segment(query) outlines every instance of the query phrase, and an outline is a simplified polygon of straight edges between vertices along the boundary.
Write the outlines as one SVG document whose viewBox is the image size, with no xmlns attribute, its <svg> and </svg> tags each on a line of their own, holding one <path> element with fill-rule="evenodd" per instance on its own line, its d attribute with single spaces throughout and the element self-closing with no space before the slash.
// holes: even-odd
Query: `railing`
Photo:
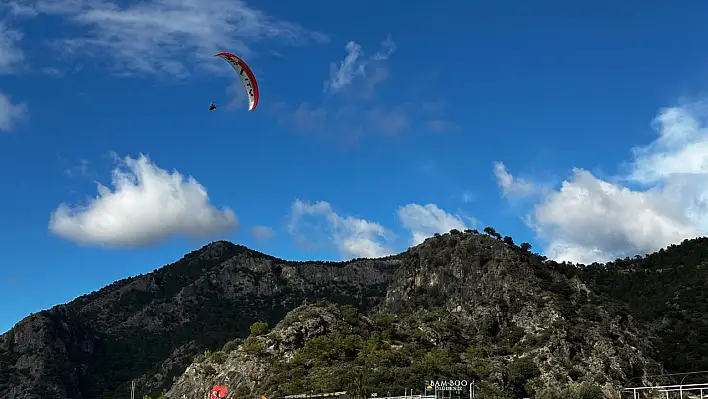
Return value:
<svg viewBox="0 0 708 399">
<path fill-rule="evenodd" d="M 371 398 L 372 399 L 436 399 L 436 395 L 409 395 L 405 396 L 387 396 L 379 397 L 379 396 Z"/>
<path fill-rule="evenodd" d="M 632 393 L 634 399 L 639 399 L 641 394 L 648 391 L 651 392 L 660 392 L 666 394 L 666 398 L 677 397 L 684 399 L 695 398 L 699 398 L 701 399 L 708 398 L 708 383 L 700 383 L 696 384 L 683 384 L 669 385 L 649 386 L 626 388 L 622 391 Z M 670 396 L 670 393 L 677 393 L 678 395 Z M 698 392 L 700 396 L 696 395 Z"/>
</svg>

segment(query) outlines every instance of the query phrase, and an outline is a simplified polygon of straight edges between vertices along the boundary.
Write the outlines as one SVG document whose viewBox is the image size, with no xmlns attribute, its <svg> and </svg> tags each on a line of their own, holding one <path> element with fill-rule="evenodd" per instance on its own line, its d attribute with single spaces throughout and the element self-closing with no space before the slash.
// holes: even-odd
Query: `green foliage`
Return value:
<svg viewBox="0 0 708 399">
<path fill-rule="evenodd" d="M 474 343 L 466 349 L 465 353 L 469 359 L 483 358 L 489 356 L 489 351 L 486 345 L 479 343 Z"/>
<path fill-rule="evenodd" d="M 372 320 L 376 326 L 383 328 L 386 328 L 391 326 L 395 320 L 395 316 L 390 314 L 388 314 L 378 313 L 378 314 L 373 315 Z"/>
<path fill-rule="evenodd" d="M 483 229 L 484 233 L 485 233 L 493 237 L 497 237 L 495 236 L 498 234 L 495 229 L 489 226 L 488 226 Z"/>
<path fill-rule="evenodd" d="M 515 360 L 509 364 L 506 370 L 506 380 L 511 391 L 518 397 L 522 397 L 530 395 L 532 392 L 528 389 L 527 382 L 540 375 L 540 371 L 534 362 L 530 357 L 523 357 Z"/>
<path fill-rule="evenodd" d="M 250 337 L 242 344 L 241 348 L 244 352 L 249 353 L 256 353 L 261 351 L 265 348 L 263 342 L 254 337 Z"/>
<path fill-rule="evenodd" d="M 222 351 L 226 353 L 229 353 L 237 349 L 244 341 L 243 339 L 237 338 L 230 341 L 229 341 L 222 347 Z"/>
<path fill-rule="evenodd" d="M 514 246 L 515 244 L 512 237 L 508 236 L 504 236 L 503 240 L 506 244 L 510 246 Z"/>
<path fill-rule="evenodd" d="M 432 309 L 431 311 L 394 318 L 391 314 L 377 313 L 370 316 L 372 324 L 353 333 L 352 327 L 346 327 L 309 340 L 298 350 L 290 361 L 277 361 L 274 367 L 273 377 L 263 389 L 276 396 L 313 391 L 346 390 L 354 395 L 367 396 L 372 392 L 401 392 L 412 387 L 420 386 L 420 382 L 432 379 L 478 379 L 488 376 L 489 354 L 486 349 L 489 344 L 477 343 L 467 345 L 459 341 L 462 333 L 460 327 L 450 314 L 442 309 Z M 511 395 L 514 391 L 524 392 L 524 383 L 538 375 L 538 370 L 530 359 L 520 359 L 509 365 L 508 383 L 503 391 Z M 350 326 L 359 325 L 360 314 L 349 314 Z M 510 336 L 519 334 L 517 329 L 510 329 Z M 437 343 L 432 343 L 430 337 L 436 337 Z"/>
<path fill-rule="evenodd" d="M 157 399 L 165 399 L 166 397 L 167 390 L 165 389 L 163 389 L 160 394 L 160 395 L 155 398 Z M 147 395 L 145 395 L 144 394 L 143 399 L 152 399 L 151 396 Z"/>
<path fill-rule="evenodd" d="M 222 364 L 226 361 L 226 357 L 227 358 L 225 353 L 221 351 L 217 351 L 212 354 L 209 358 L 211 361 L 217 364 Z"/>
<path fill-rule="evenodd" d="M 267 323 L 262 321 L 258 321 L 258 322 L 253 323 L 250 328 L 250 335 L 253 336 L 257 336 L 264 335 L 268 330 L 268 325 Z"/>
<path fill-rule="evenodd" d="M 569 387 L 561 388 L 556 387 L 543 389 L 536 395 L 536 399 L 600 399 L 604 398 L 602 390 L 599 386 L 590 384 L 583 382 L 583 383 Z"/>
<path fill-rule="evenodd" d="M 645 257 L 619 259 L 606 265 L 594 264 L 582 269 L 581 278 L 596 291 L 610 299 L 626 304 L 628 312 L 640 321 L 653 324 L 662 319 L 654 344 L 658 351 L 657 358 L 669 372 L 685 372 L 708 369 L 708 320 L 705 316 L 708 312 L 708 244 L 708 238 L 700 238 L 692 240 L 686 240 L 680 245 L 673 245 Z"/>
</svg>

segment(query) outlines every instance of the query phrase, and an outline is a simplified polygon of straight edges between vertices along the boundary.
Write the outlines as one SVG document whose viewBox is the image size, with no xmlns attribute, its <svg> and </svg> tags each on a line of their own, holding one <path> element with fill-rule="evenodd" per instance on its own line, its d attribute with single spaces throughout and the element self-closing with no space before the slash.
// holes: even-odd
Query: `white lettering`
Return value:
<svg viewBox="0 0 708 399">
<path fill-rule="evenodd" d="M 428 386 L 436 390 L 449 391 L 461 391 L 470 384 L 465 380 L 441 380 L 439 381 L 431 380 Z"/>
</svg>

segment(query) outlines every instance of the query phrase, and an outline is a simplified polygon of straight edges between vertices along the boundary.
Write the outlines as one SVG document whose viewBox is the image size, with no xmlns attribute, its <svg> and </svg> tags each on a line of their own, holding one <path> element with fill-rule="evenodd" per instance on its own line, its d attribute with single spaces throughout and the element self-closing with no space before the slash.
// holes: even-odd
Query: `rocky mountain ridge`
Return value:
<svg viewBox="0 0 708 399">
<path fill-rule="evenodd" d="M 186 255 L 183 259 L 147 274 L 118 281 L 100 290 L 26 318 L 0 338 L 0 398 L 18 397 L 97 398 L 123 397 L 131 380 L 136 380 L 148 393 L 166 387 L 202 350 L 222 345 L 234 336 L 247 334 L 249 326 L 256 320 L 265 320 L 273 324 L 304 300 L 321 298 L 365 308 L 373 306 L 376 299 L 383 295 L 398 262 L 395 258 L 379 260 L 357 260 L 345 263 L 323 262 L 287 262 L 228 242 L 218 241 Z"/>
<path fill-rule="evenodd" d="M 421 384 L 417 379 L 438 376 L 474 376 L 491 395 L 552 394 L 561 389 L 599 389 L 606 393 L 625 383 L 662 370 L 683 371 L 684 364 L 668 355 L 667 345 L 678 345 L 692 361 L 690 367 L 707 366 L 708 331 L 705 326 L 708 298 L 704 296 L 708 239 L 689 240 L 648 256 L 583 267 L 549 261 L 489 228 L 486 233 L 450 231 L 396 256 L 380 259 L 361 259 L 345 262 L 288 262 L 223 241 L 213 243 L 151 273 L 118 281 L 103 289 L 26 318 L 0 338 L 0 398 L 114 398 L 127 396 L 131 379 L 136 381 L 140 395 L 169 390 L 168 397 L 200 392 L 218 376 L 229 376 L 234 390 L 244 394 L 281 393 L 305 389 L 325 389 L 323 379 L 359 391 Z M 211 378 L 199 373 L 201 363 L 241 355 L 241 370 L 233 375 L 233 361 L 214 362 Z M 269 335 L 252 333 L 251 328 L 257 320 L 276 327 Z M 383 371 L 370 381 L 353 372 L 370 366 Z M 282 327 L 284 322 L 306 324 L 300 336 Z M 207 350 L 216 355 L 193 361 Z M 324 299 L 328 305 L 300 305 Z M 296 384 L 281 380 L 288 375 Z M 267 359 L 269 369 L 257 359 Z M 399 352 L 401 345 L 411 352 Z"/>
<path fill-rule="evenodd" d="M 369 393 L 386 391 L 401 392 L 409 388 L 421 388 L 422 381 L 460 379 L 479 381 L 479 394 L 497 398 L 529 397 L 573 397 L 587 395 L 614 397 L 623 383 L 637 377 L 660 373 L 663 368 L 649 356 L 655 352 L 651 339 L 633 317 L 622 310 L 622 305 L 597 295 L 577 276 L 569 278 L 545 264 L 541 257 L 503 241 L 468 233 L 455 232 L 427 241 L 399 256 L 400 264 L 382 301 L 371 311 L 362 313 L 328 304 L 309 305 L 295 309 L 268 334 L 253 334 L 244 342 L 204 356 L 196 361 L 164 396 L 168 398 L 200 397 L 216 384 L 228 385 L 235 392 L 234 397 L 256 397 L 263 394 L 274 397 L 312 391 L 347 391 L 366 398 Z"/>
</svg>

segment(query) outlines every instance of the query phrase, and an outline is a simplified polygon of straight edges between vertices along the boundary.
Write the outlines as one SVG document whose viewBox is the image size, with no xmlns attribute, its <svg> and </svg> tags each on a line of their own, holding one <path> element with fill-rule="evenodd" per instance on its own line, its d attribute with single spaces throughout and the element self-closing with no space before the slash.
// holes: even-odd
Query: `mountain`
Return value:
<svg viewBox="0 0 708 399">
<path fill-rule="evenodd" d="M 685 241 L 679 245 L 673 245 L 644 257 L 627 258 L 602 265 L 594 264 L 576 271 L 597 292 L 626 305 L 630 313 L 639 320 L 649 333 L 657 338 L 655 344 L 659 352 L 656 356 L 670 372 L 688 372 L 708 370 L 708 238 L 699 238 Z M 705 381 L 706 373 L 699 377 Z"/>
<path fill-rule="evenodd" d="M 399 262 L 395 259 L 359 260 L 344 263 L 322 262 L 287 262 L 228 242 L 218 241 L 186 255 L 183 259 L 147 274 L 118 281 L 98 291 L 82 296 L 71 302 L 27 317 L 0 338 L 0 398 L 124 398 L 132 379 L 147 393 L 169 386 L 173 377 L 181 374 L 196 354 L 208 349 L 221 346 L 233 337 L 247 335 L 251 324 L 259 320 L 275 323 L 306 299 L 323 299 L 368 309 L 383 295 Z"/>
<path fill-rule="evenodd" d="M 689 240 L 647 256 L 588 266 L 552 262 L 488 228 L 485 233 L 455 231 L 432 238 L 402 254 L 380 259 L 361 259 L 345 262 L 289 262 L 223 241 L 213 243 L 149 274 L 122 280 L 63 305 L 29 316 L 0 338 L 0 398 L 67 398 L 82 399 L 127 397 L 134 379 L 140 396 L 165 391 L 169 398 L 199 397 L 219 381 L 240 394 L 279 395 L 314 390 L 344 390 L 361 393 L 419 389 L 423 381 L 436 378 L 476 380 L 480 391 L 495 397 L 598 397 L 636 379 L 647 383 L 650 375 L 708 368 L 707 300 L 705 293 L 708 239 Z"/>
<path fill-rule="evenodd" d="M 385 296 L 375 308 L 367 312 L 324 303 L 300 307 L 292 311 L 268 333 L 260 322 L 245 341 L 234 341 L 219 351 L 209 352 L 197 359 L 166 393 L 167 398 L 202 397 L 216 384 L 229 386 L 237 397 L 252 397 L 264 394 L 274 397 L 311 391 L 347 391 L 363 398 L 372 392 L 402 392 L 411 388 L 421 390 L 423 381 L 461 379 L 477 381 L 478 393 L 495 398 L 547 397 L 599 397 L 616 393 L 616 388 L 632 378 L 659 373 L 663 368 L 651 357 L 655 352 L 650 338 L 642 327 L 624 308 L 622 304 L 596 294 L 577 276 L 569 278 L 561 272 L 563 265 L 554 265 L 510 242 L 476 234 L 454 232 L 434 238 L 396 257 L 400 262 Z"/>
</svg>

